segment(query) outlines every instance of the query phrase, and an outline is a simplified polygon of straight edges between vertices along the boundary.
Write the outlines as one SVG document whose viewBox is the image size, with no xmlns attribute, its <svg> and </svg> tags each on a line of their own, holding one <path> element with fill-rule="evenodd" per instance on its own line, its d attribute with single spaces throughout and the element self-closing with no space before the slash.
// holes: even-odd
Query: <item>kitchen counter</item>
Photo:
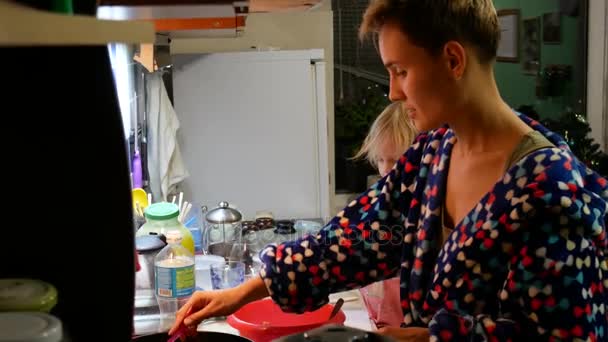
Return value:
<svg viewBox="0 0 608 342">
<path fill-rule="evenodd" d="M 353 290 L 345 292 L 330 295 L 330 302 L 334 304 L 337 299 L 342 298 L 345 300 L 342 310 L 345 314 L 346 318 L 344 325 L 363 330 L 371 331 L 375 329 L 369 318 L 366 310 L 358 290 Z M 157 315 L 149 315 L 145 317 L 134 316 L 135 335 L 152 333 L 157 332 L 159 323 Z M 238 331 L 230 326 L 226 321 L 211 321 L 200 323 L 197 329 L 199 331 L 209 331 L 222 332 L 237 335 L 239 335 Z"/>
<path fill-rule="evenodd" d="M 362 301 L 358 290 L 354 290 L 350 291 L 330 295 L 330 303 L 335 303 L 335 301 L 341 297 L 345 300 L 342 310 L 345 314 L 346 318 L 344 325 L 368 331 L 375 330 L 369 318 L 366 310 Z M 221 322 L 215 322 L 203 323 L 198 326 L 198 331 L 212 331 L 221 332 L 239 335 L 238 331 L 223 321 Z"/>
</svg>

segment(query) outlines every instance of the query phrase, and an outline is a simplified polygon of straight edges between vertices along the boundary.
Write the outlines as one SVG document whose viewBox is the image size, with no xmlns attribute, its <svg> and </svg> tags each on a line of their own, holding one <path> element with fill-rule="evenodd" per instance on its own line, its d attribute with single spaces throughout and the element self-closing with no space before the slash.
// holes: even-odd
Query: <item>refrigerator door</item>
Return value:
<svg viewBox="0 0 608 342">
<path fill-rule="evenodd" d="M 183 183 L 184 191 L 197 203 L 213 205 L 225 200 L 237 206 L 246 218 L 253 218 L 257 210 L 270 210 L 279 218 L 313 218 L 326 217 L 329 200 L 327 134 L 327 113 L 317 109 L 326 105 L 324 79 L 314 65 L 322 62 L 322 50 L 219 53 L 200 55 L 174 55 L 174 90 L 176 111 L 181 124 L 179 132 L 184 160 L 191 176 Z"/>
</svg>

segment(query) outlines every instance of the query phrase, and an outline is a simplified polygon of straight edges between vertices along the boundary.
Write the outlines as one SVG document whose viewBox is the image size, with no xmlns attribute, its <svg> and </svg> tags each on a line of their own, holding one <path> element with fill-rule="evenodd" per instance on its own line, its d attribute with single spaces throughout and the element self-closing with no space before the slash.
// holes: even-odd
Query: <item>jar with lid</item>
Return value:
<svg viewBox="0 0 608 342">
<path fill-rule="evenodd" d="M 0 342 L 6 341 L 15 342 L 60 342 L 64 341 L 64 334 L 61 320 L 57 317 L 48 313 L 27 311 L 25 312 L 0 312 Z"/>
<path fill-rule="evenodd" d="M 195 253 L 194 241 L 191 231 L 178 221 L 179 209 L 175 203 L 159 202 L 148 206 L 145 210 L 144 215 L 146 219 L 146 223 L 136 232 L 136 237 L 150 235 L 166 235 L 168 231 L 176 230 L 180 232 L 182 236 L 182 240 L 181 244 L 193 254 Z"/>
<path fill-rule="evenodd" d="M 238 210 L 231 208 L 228 202 L 220 202 L 218 207 L 207 212 L 205 219 L 207 223 L 205 235 L 206 247 L 206 254 L 218 255 L 229 259 L 233 243 L 241 241 L 241 225 L 242 215 Z"/>
<path fill-rule="evenodd" d="M 0 279 L 0 312 L 5 311 L 19 311 L 42 312 L 49 313 L 56 306 L 58 299 L 58 293 L 56 288 L 52 284 L 38 279 L 15 278 Z"/>
<path fill-rule="evenodd" d="M 275 235 L 275 243 L 282 243 L 288 241 L 293 241 L 302 236 L 294 227 L 294 221 L 290 220 L 277 220 L 275 223 L 276 227 L 273 231 Z"/>
</svg>

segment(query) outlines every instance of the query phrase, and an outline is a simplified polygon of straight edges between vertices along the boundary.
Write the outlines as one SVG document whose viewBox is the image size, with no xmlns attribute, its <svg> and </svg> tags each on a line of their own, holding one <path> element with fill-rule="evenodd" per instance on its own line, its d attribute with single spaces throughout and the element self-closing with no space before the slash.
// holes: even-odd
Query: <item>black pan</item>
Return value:
<svg viewBox="0 0 608 342">
<path fill-rule="evenodd" d="M 215 332 L 198 332 L 196 336 L 188 337 L 187 342 L 252 342 L 251 340 L 235 335 L 225 333 Z M 157 333 L 159 334 L 154 334 L 137 337 L 133 338 L 132 341 L 143 342 L 166 342 L 169 338 L 168 333 Z"/>
</svg>

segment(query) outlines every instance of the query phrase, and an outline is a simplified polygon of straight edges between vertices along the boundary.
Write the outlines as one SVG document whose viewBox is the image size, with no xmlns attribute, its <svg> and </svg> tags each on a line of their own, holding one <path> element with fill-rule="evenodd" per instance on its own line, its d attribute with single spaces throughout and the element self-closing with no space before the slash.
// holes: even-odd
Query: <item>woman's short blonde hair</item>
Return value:
<svg viewBox="0 0 608 342">
<path fill-rule="evenodd" d="M 376 168 L 379 157 L 379 150 L 385 142 L 389 142 L 399 149 L 405 152 L 415 138 L 417 131 L 404 109 L 402 102 L 393 102 L 385 108 L 375 120 L 371 126 L 368 134 L 364 140 L 362 146 L 352 159 L 367 159 Z"/>
</svg>

